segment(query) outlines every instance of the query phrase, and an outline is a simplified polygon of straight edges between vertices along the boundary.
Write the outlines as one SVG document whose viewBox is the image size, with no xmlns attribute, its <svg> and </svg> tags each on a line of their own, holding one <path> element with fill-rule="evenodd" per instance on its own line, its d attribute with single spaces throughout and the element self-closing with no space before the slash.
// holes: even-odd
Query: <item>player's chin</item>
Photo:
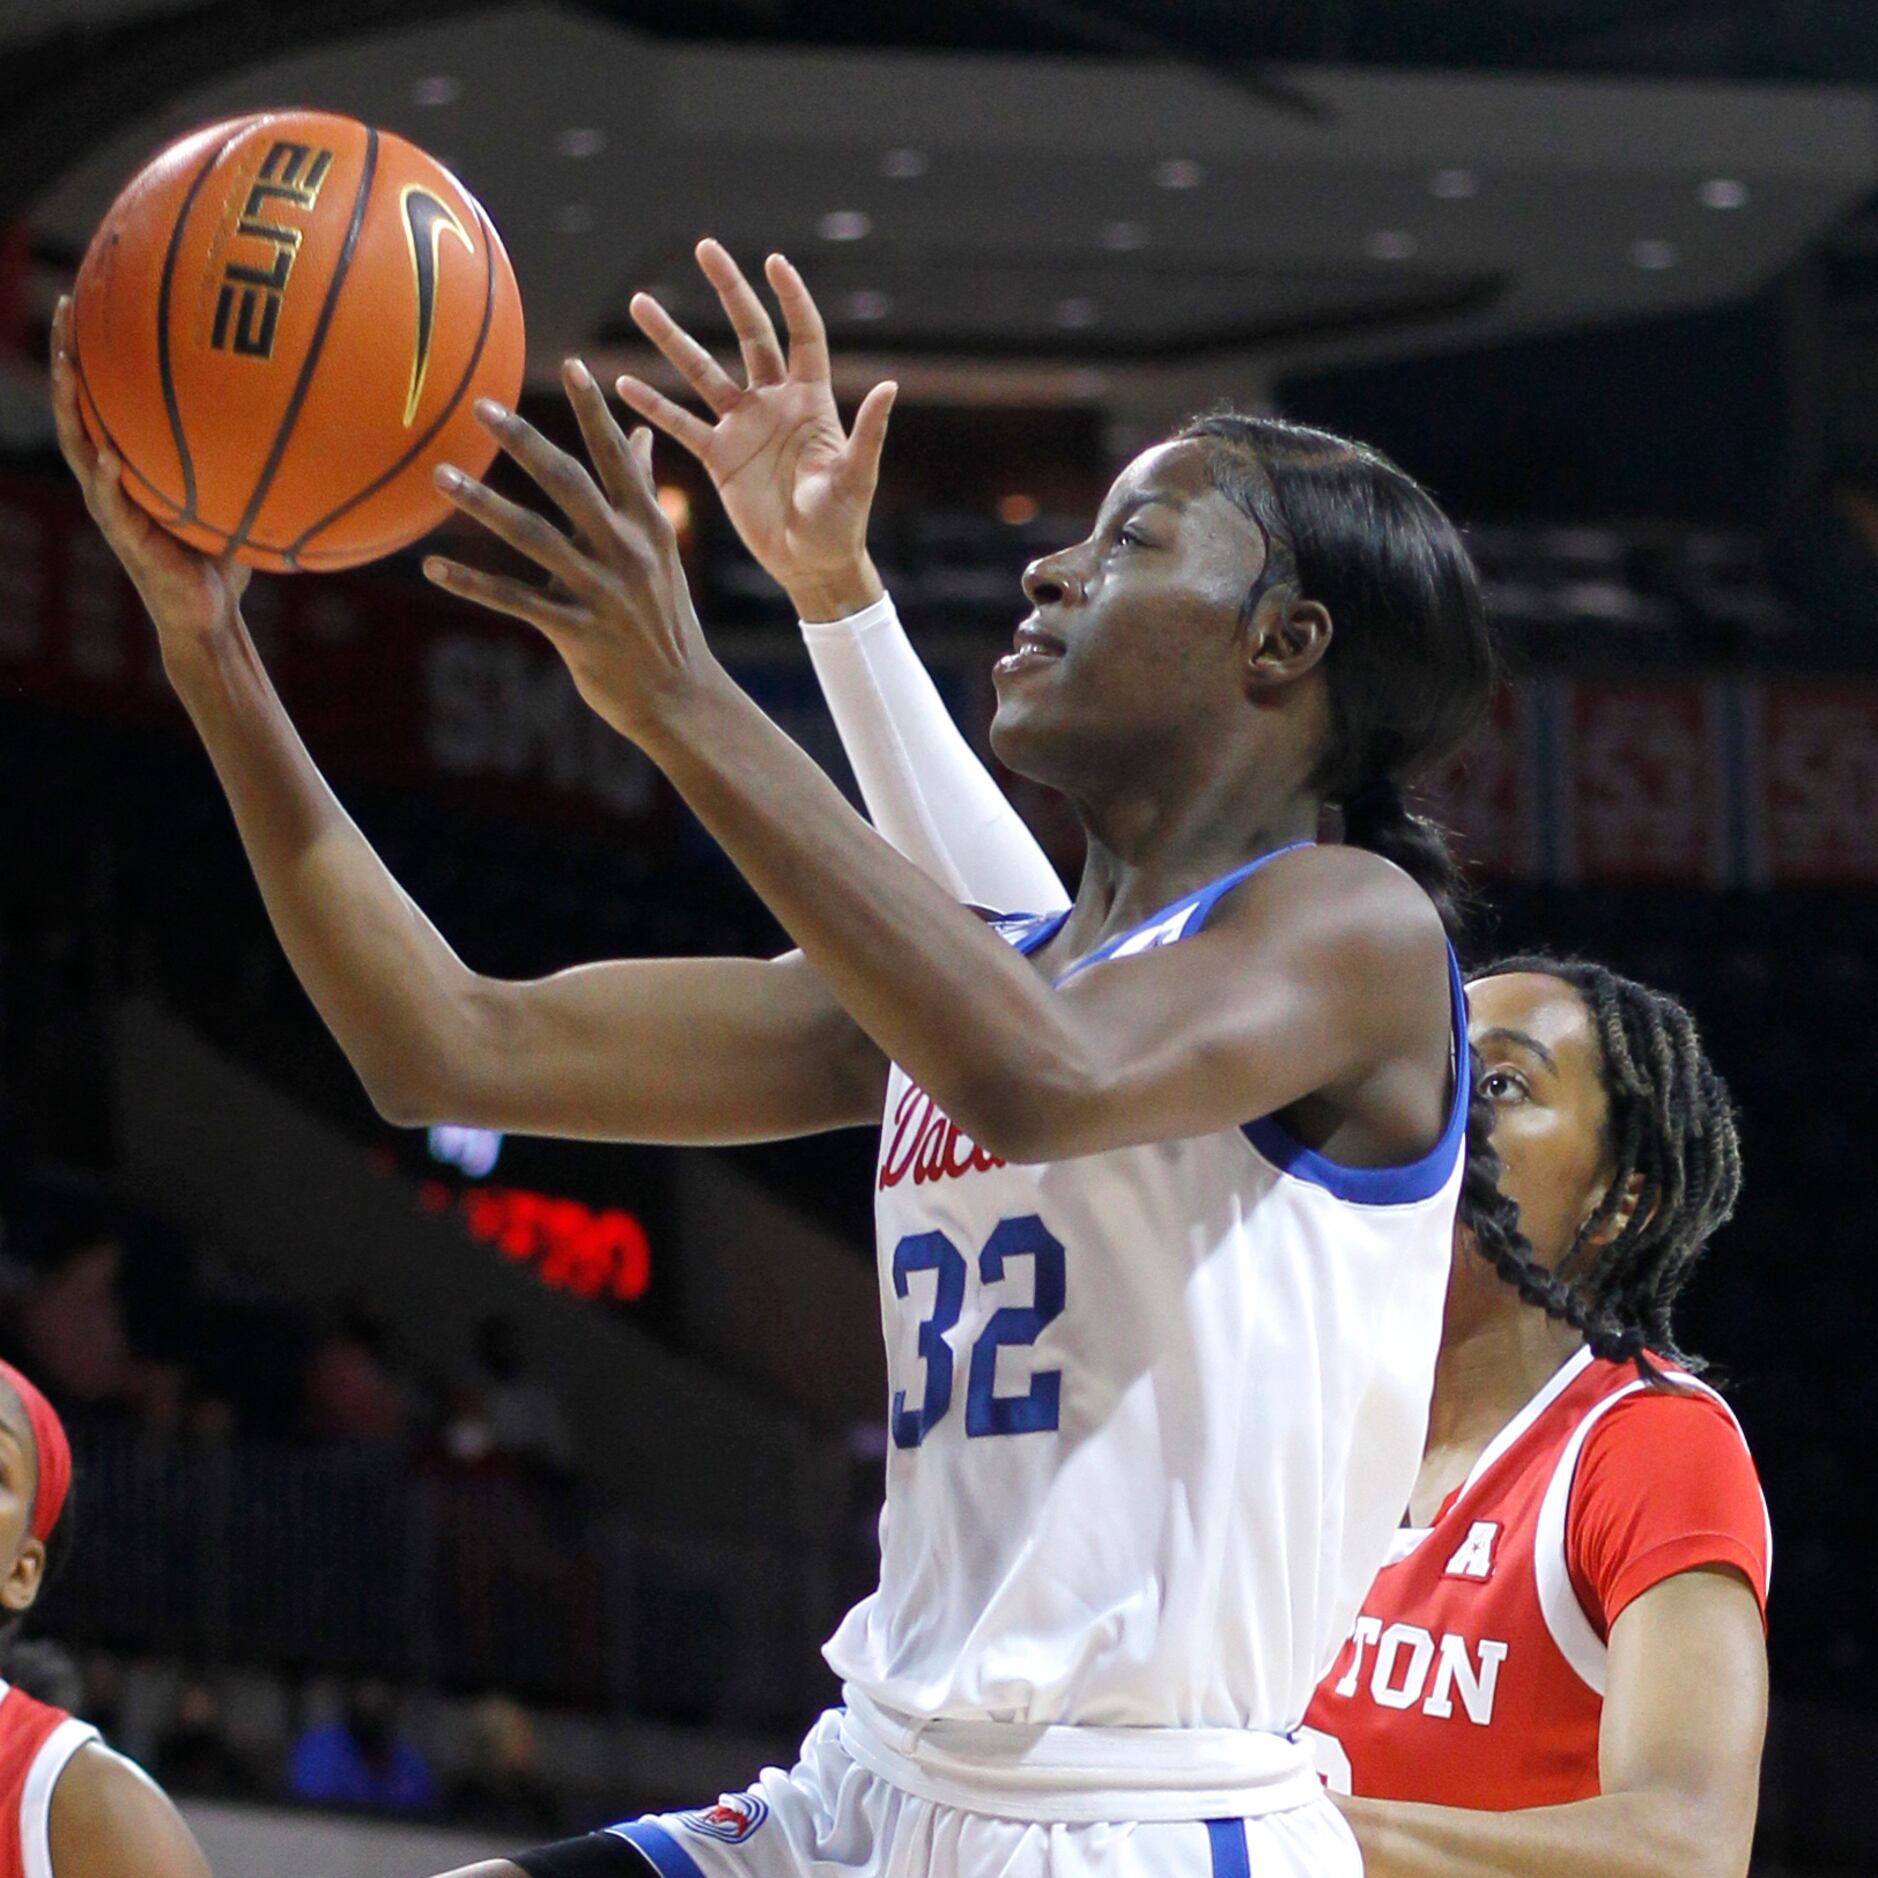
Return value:
<svg viewBox="0 0 1878 1878">
<path fill-rule="evenodd" d="M 997 684 L 997 705 L 989 727 L 989 741 L 994 755 L 1009 771 L 1035 781 L 1047 782 L 1061 765 L 1054 759 L 1072 739 L 1062 711 L 1044 700 L 1027 695 L 1024 687 Z"/>
</svg>

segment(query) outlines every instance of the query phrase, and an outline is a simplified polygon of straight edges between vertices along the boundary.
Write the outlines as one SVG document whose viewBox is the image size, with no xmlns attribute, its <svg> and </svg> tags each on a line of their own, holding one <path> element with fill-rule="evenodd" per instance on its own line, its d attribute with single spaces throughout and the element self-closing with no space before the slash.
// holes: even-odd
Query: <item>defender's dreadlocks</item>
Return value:
<svg viewBox="0 0 1878 1878">
<path fill-rule="evenodd" d="M 1673 1305 L 1707 1240 L 1733 1212 L 1742 1171 L 1734 1113 L 1726 1086 L 1705 1055 L 1693 1018 L 1679 1001 L 1593 962 L 1531 954 L 1501 959 L 1480 975 L 1531 973 L 1559 978 L 1580 993 L 1590 1014 L 1608 1106 L 1606 1141 L 1615 1170 L 1609 1188 L 1553 1274 L 1537 1264 L 1517 1225 L 1518 1209 L 1498 1188 L 1498 1159 L 1488 1139 L 1493 1109 L 1477 1085 L 1469 1114 L 1469 1154 L 1460 1211 L 1481 1252 L 1524 1299 L 1583 1331 L 1595 1354 L 1615 1360 L 1633 1359 L 1645 1376 L 1655 1375 L 1647 1353 L 1657 1353 L 1695 1371 L 1704 1365 L 1677 1347 L 1671 1323 Z M 1591 1237 L 1617 1214 L 1634 1178 L 1639 1182 L 1635 1205 L 1622 1229 L 1606 1245 L 1594 1248 Z"/>
</svg>

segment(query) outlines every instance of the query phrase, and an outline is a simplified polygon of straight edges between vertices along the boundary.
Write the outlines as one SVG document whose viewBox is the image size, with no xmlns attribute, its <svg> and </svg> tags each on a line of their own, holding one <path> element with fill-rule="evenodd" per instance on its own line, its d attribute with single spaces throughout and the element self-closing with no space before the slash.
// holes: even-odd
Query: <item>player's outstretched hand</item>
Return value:
<svg viewBox="0 0 1878 1878">
<path fill-rule="evenodd" d="M 81 487 L 90 514 L 133 581 L 157 629 L 165 658 L 196 648 L 237 625 L 239 601 L 251 571 L 232 560 L 218 562 L 196 552 L 160 526 L 127 496 L 122 488 L 123 464 L 115 455 L 95 448 L 80 416 L 71 334 L 72 302 L 66 295 L 55 310 L 51 341 L 53 406 L 60 448 Z"/>
<path fill-rule="evenodd" d="M 568 519 L 573 535 L 445 463 L 435 470 L 436 485 L 457 508 L 551 577 L 548 586 L 482 571 L 433 554 L 423 561 L 426 576 L 448 592 L 533 625 L 554 644 L 587 704 L 622 734 L 648 748 L 689 702 L 728 680 L 707 646 L 692 603 L 673 527 L 658 503 L 651 470 L 652 432 L 643 428 L 625 436 L 583 362 L 568 360 L 562 373 L 594 470 L 550 442 L 528 422 L 489 399 L 478 399 L 474 414 L 500 445 Z"/>
<path fill-rule="evenodd" d="M 622 376 L 615 386 L 622 401 L 693 454 L 709 473 L 739 534 L 758 563 L 786 590 L 804 618 L 832 618 L 865 604 L 881 591 L 866 551 L 866 527 L 896 385 L 889 381 L 870 389 L 855 415 L 852 431 L 844 431 L 834 400 L 825 325 L 801 275 L 780 253 L 768 256 L 764 272 L 781 308 L 789 339 L 787 358 L 764 304 L 722 244 L 708 238 L 698 244 L 696 255 L 738 337 L 746 382 L 740 385 L 649 294 L 635 294 L 630 309 L 637 325 L 698 395 L 715 421 L 707 422 L 636 377 Z"/>
</svg>

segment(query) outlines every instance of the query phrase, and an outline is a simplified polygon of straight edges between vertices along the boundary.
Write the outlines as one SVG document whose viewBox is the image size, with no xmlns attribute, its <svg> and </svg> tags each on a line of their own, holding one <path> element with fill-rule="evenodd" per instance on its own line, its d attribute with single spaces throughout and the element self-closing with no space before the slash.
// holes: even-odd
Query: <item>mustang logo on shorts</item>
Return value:
<svg viewBox="0 0 1878 1878">
<path fill-rule="evenodd" d="M 751 1794 L 723 1795 L 714 1807 L 681 1813 L 676 1816 L 680 1824 L 689 1830 L 728 1844 L 742 1844 L 766 1821 L 769 1809 L 765 1801 Z"/>
</svg>

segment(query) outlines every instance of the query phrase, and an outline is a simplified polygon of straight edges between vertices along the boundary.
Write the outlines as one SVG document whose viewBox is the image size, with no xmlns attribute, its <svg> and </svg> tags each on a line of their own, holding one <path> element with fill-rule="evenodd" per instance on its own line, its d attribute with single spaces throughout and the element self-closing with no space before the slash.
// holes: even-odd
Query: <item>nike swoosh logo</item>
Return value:
<svg viewBox="0 0 1878 1878">
<path fill-rule="evenodd" d="M 412 369 L 403 417 L 404 428 L 411 427 L 418 409 L 428 369 L 435 324 L 440 243 L 445 234 L 454 235 L 473 257 L 474 243 L 451 206 L 421 184 L 407 184 L 401 195 L 407 241 L 415 284 L 416 332 Z"/>
</svg>

